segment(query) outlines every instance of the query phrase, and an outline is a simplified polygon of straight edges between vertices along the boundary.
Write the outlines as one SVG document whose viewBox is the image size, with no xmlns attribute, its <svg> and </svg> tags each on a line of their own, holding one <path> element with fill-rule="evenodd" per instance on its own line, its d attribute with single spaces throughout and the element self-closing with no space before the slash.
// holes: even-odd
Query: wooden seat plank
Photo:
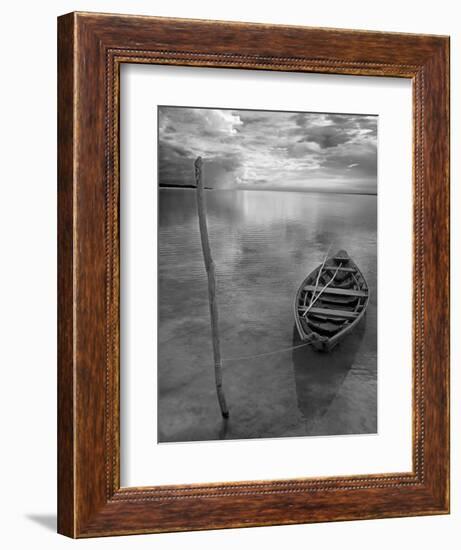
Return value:
<svg viewBox="0 0 461 550">
<path fill-rule="evenodd" d="M 359 314 L 358 312 L 353 312 L 344 310 L 326 309 L 328 308 L 311 307 L 308 313 L 323 315 L 326 317 L 337 318 L 351 319 L 355 319 Z M 300 307 L 299 310 L 301 312 L 305 311 L 309 308 L 305 307 Z"/>
<path fill-rule="evenodd" d="M 342 267 L 326 265 L 324 266 L 324 270 L 331 271 L 335 272 L 333 271 L 339 270 L 337 271 L 356 273 L 357 271 L 357 269 L 348 267 Z"/>
<path fill-rule="evenodd" d="M 345 263 L 350 261 L 350 258 L 338 257 L 333 257 L 330 259 L 337 261 L 337 262 L 341 262 Z"/>
<path fill-rule="evenodd" d="M 336 288 L 329 286 L 322 293 L 329 294 L 358 297 L 364 297 L 364 298 L 368 296 L 368 292 L 359 290 Z M 306 285 L 302 290 L 314 292 L 321 292 L 324 287 L 320 287 L 320 286 L 316 289 L 315 285 Z"/>
</svg>

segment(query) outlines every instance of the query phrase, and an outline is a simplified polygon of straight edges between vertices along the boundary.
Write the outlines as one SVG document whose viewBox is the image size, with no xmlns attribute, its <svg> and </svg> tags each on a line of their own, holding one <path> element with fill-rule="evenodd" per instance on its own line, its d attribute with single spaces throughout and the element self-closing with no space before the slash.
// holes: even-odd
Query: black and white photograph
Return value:
<svg viewBox="0 0 461 550">
<path fill-rule="evenodd" d="M 158 106 L 158 310 L 157 423 L 158 443 L 365 434 L 377 434 L 377 152 L 378 116 L 373 114 L 272 111 L 188 106 Z"/>
</svg>

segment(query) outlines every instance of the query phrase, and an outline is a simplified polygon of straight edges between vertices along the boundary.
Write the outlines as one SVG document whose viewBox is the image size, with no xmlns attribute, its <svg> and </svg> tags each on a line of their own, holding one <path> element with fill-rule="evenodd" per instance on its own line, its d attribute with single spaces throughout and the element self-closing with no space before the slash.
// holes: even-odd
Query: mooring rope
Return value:
<svg viewBox="0 0 461 550">
<path fill-rule="evenodd" d="M 310 345 L 310 341 L 302 344 L 268 352 L 258 354 L 243 356 L 224 358 L 222 358 L 222 362 L 225 362 L 241 360 L 247 360 L 275 354 L 280 353 L 286 352 L 301 348 Z"/>
<path fill-rule="evenodd" d="M 313 304 L 314 297 L 317 290 L 321 275 L 327 259 L 328 255 L 333 243 L 331 243 L 328 249 L 320 268 L 317 275 L 316 281 L 315 288 L 312 294 L 309 306 L 309 309 Z"/>
<path fill-rule="evenodd" d="M 342 265 L 342 263 L 340 263 L 334 274 L 328 282 L 320 291 L 314 299 L 314 297 L 315 289 L 312 295 L 310 303 L 306 310 L 305 310 L 301 316 L 306 317 L 307 313 L 312 309 L 313 305 L 317 302 L 320 297 L 330 285 L 333 281 Z"/>
</svg>

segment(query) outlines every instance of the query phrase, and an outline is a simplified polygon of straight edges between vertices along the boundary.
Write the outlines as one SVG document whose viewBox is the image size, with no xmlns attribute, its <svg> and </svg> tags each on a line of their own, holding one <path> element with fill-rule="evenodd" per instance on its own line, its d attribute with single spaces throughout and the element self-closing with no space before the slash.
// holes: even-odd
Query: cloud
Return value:
<svg viewBox="0 0 461 550">
<path fill-rule="evenodd" d="M 366 189 L 366 193 L 376 190 L 377 116 L 315 113 L 301 113 L 172 107 L 158 107 L 159 135 L 159 185 L 194 185 L 193 160 L 200 155 L 204 160 L 204 174 L 206 185 L 217 188 L 234 188 L 251 187 L 256 188 L 285 187 L 306 189 L 321 186 L 329 190 Z"/>
<path fill-rule="evenodd" d="M 304 142 L 317 143 L 321 149 L 335 147 L 351 140 L 351 136 L 348 132 L 336 127 L 332 125 L 333 126 L 327 126 L 313 127 L 307 130 L 305 135 L 297 141 L 300 142 Z"/>
<path fill-rule="evenodd" d="M 159 107 L 159 127 L 160 133 L 171 133 L 171 128 L 175 133 L 190 134 L 194 134 L 199 127 L 201 132 L 209 136 L 223 137 L 230 136 L 237 134 L 237 128 L 243 124 L 238 115 L 234 115 L 231 111 L 215 109 L 183 108 Z"/>
<path fill-rule="evenodd" d="M 302 142 L 297 142 L 287 147 L 287 152 L 294 158 L 308 158 L 310 153 L 314 153 L 314 154 L 319 152 L 321 148 L 317 142 L 313 141 L 304 141 Z"/>
<path fill-rule="evenodd" d="M 298 114 L 293 118 L 299 130 L 296 132 L 302 136 L 298 139 L 299 143 L 304 141 L 317 143 L 323 149 L 327 149 L 351 142 L 357 142 L 367 134 L 376 136 L 377 125 L 376 124 L 376 117 L 367 117 L 354 115 L 314 114 Z"/>
<path fill-rule="evenodd" d="M 193 158 L 188 152 L 179 146 L 160 142 L 158 149 L 158 171 L 159 185 L 194 185 Z"/>
</svg>

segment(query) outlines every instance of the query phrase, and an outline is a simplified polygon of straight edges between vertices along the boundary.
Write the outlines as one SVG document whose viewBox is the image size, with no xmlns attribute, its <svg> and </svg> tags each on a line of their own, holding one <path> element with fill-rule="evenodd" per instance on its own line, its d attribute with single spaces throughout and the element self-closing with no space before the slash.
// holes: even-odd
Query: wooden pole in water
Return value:
<svg viewBox="0 0 461 550">
<path fill-rule="evenodd" d="M 202 160 L 200 156 L 194 162 L 195 170 L 197 207 L 202 247 L 203 254 L 208 280 L 208 288 L 212 338 L 214 361 L 214 369 L 217 395 L 223 418 L 229 418 L 229 413 L 222 386 L 222 364 L 220 347 L 218 310 L 216 296 L 216 284 L 215 265 L 212 258 L 208 235 L 206 215 L 206 210 L 202 174 Z"/>
</svg>

